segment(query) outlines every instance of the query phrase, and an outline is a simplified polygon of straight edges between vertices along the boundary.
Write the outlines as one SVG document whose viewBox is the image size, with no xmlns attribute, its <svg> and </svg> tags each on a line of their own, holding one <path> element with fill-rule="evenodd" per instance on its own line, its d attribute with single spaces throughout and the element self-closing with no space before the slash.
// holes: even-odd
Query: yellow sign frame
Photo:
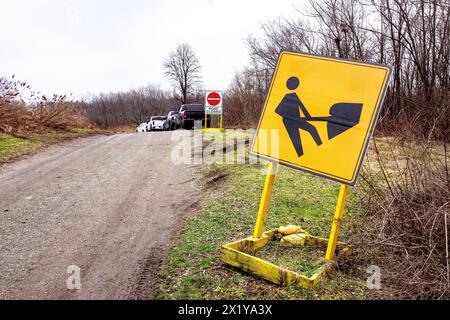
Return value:
<svg viewBox="0 0 450 320">
<path fill-rule="evenodd" d="M 242 240 L 227 244 L 222 247 L 220 258 L 222 262 L 282 286 L 290 286 L 294 285 L 309 289 L 315 288 L 326 275 L 336 265 L 337 259 L 336 254 L 337 248 L 343 256 L 349 256 L 352 252 L 351 248 L 344 243 L 338 241 L 340 226 L 349 192 L 350 187 L 346 185 L 342 185 L 340 191 L 333 221 L 329 239 L 325 239 L 311 235 L 305 232 L 303 233 L 305 240 L 304 245 L 317 246 L 327 246 L 325 261 L 321 267 L 310 277 L 298 273 L 273 264 L 258 258 L 251 254 L 256 252 L 265 246 L 271 241 L 275 240 L 275 230 L 264 232 L 265 224 L 268 213 L 274 185 L 278 168 L 278 163 L 269 162 L 267 168 L 267 172 L 257 218 L 254 230 L 253 236 Z"/>
<path fill-rule="evenodd" d="M 208 113 L 207 115 L 205 111 L 205 126 L 202 131 L 205 132 L 222 132 L 224 131 L 223 124 L 223 113 L 219 115 L 219 128 L 208 128 Z"/>
<path fill-rule="evenodd" d="M 286 287 L 297 286 L 308 289 L 314 289 L 327 275 L 327 273 L 335 267 L 336 263 L 330 260 L 325 262 L 316 270 L 312 276 L 307 276 L 271 263 L 256 257 L 251 253 L 255 253 L 266 245 L 271 241 L 275 241 L 276 230 L 272 230 L 264 233 L 260 238 L 251 237 L 224 245 L 221 250 L 221 261 L 233 267 L 240 269 L 253 275 L 264 279 L 278 285 Z M 314 246 L 322 246 L 327 244 L 327 239 L 325 239 L 305 234 L 305 245 Z M 343 256 L 351 255 L 351 248 L 340 242 L 336 244 Z"/>
</svg>

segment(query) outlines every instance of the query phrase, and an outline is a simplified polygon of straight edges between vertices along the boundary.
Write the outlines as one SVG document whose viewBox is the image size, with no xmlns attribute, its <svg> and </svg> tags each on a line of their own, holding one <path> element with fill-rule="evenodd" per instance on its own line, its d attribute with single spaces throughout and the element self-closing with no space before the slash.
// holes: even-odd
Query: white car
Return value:
<svg viewBox="0 0 450 320">
<path fill-rule="evenodd" d="M 165 123 L 167 118 L 164 116 L 153 116 L 148 124 L 148 129 L 149 131 L 158 130 L 164 130 L 164 123 Z"/>
<path fill-rule="evenodd" d="M 147 123 L 143 123 L 141 124 L 136 128 L 136 132 L 146 132 L 147 130 Z"/>
</svg>

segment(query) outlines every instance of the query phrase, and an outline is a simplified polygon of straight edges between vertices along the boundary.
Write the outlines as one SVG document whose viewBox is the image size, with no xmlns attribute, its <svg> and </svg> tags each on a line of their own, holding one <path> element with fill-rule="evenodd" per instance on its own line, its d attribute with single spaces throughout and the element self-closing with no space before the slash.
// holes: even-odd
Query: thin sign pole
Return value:
<svg viewBox="0 0 450 320">
<path fill-rule="evenodd" d="M 259 208 L 258 215 L 254 232 L 254 238 L 258 239 L 262 237 L 265 227 L 265 224 L 268 213 L 270 203 L 272 195 L 274 182 L 275 180 L 278 167 L 278 163 L 270 162 L 267 167 L 267 171 L 264 188 Z"/>
<path fill-rule="evenodd" d="M 224 105 L 223 100 L 223 94 L 222 96 L 222 100 L 221 102 L 222 106 L 220 108 L 221 112 L 220 113 L 220 128 L 222 131 L 223 127 L 223 103 Z"/>
<path fill-rule="evenodd" d="M 348 195 L 350 187 L 346 185 L 341 185 L 340 191 L 337 204 L 331 231 L 326 254 L 326 260 L 333 260 L 335 256 L 337 241 L 339 236 L 340 228 L 341 221 L 343 216 Z"/>
</svg>

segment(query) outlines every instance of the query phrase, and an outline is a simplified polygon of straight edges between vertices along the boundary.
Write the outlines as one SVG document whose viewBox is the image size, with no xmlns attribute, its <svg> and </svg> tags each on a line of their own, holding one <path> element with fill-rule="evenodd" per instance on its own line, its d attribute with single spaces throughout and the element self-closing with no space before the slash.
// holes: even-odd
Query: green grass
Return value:
<svg viewBox="0 0 450 320">
<path fill-rule="evenodd" d="M 273 263 L 282 267 L 302 274 L 310 278 L 321 266 L 321 258 L 325 256 L 325 251 L 305 246 L 296 246 L 286 247 L 276 242 L 271 242 L 255 254 L 255 256 L 269 262 Z"/>
<path fill-rule="evenodd" d="M 160 275 L 160 287 L 158 298 L 163 299 L 327 299 L 364 298 L 366 294 L 365 287 L 365 279 L 355 278 L 352 271 L 341 271 L 334 274 L 319 289 L 309 290 L 297 288 L 282 288 L 264 281 L 224 266 L 219 260 L 220 247 L 226 243 L 250 236 L 253 230 L 265 176 L 261 172 L 261 168 L 254 165 L 211 165 L 204 168 L 205 181 L 216 175 L 228 175 L 216 186 L 206 185 L 207 192 L 200 212 L 187 221 L 174 245 L 168 253 L 166 264 Z M 312 234 L 328 238 L 339 189 L 335 183 L 293 170 L 281 167 L 277 177 L 267 223 L 267 229 L 293 224 L 299 225 Z M 277 249 L 276 245 L 262 250 L 259 254 L 270 261 L 310 274 L 317 268 L 319 253 L 300 249 Z M 352 195 L 348 205 L 341 239 L 346 239 L 360 222 L 361 216 L 356 203 L 357 195 Z"/>
<path fill-rule="evenodd" d="M 39 141 L 35 141 L 31 140 L 18 138 L 7 135 L 1 134 L 0 137 L 0 163 L 5 162 L 9 160 L 20 156 L 26 154 L 31 153 L 42 147 L 43 143 Z"/>
<path fill-rule="evenodd" d="M 22 156 L 36 152 L 46 146 L 63 141 L 85 136 L 104 133 L 104 131 L 97 129 L 76 128 L 65 131 L 55 131 L 44 133 L 30 133 L 23 137 L 16 137 L 9 135 L 0 133 L 0 164 L 3 163 L 9 162 Z"/>
</svg>

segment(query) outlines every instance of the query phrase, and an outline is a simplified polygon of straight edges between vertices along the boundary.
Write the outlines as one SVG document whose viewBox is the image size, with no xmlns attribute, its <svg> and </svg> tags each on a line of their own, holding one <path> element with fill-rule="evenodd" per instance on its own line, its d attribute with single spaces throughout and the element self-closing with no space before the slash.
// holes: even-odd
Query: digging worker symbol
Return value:
<svg viewBox="0 0 450 320">
<path fill-rule="evenodd" d="M 321 146 L 323 143 L 316 127 L 309 122 L 316 121 L 324 121 L 328 122 L 328 138 L 330 140 L 359 124 L 363 105 L 354 103 L 338 103 L 332 106 L 329 112 L 331 116 L 325 117 L 312 117 L 295 92 L 285 94 L 285 96 L 276 109 L 275 112 L 283 118 L 283 123 L 288 133 L 298 156 L 300 157 L 304 155 L 303 147 L 300 133 L 300 129 L 309 133 L 315 142 L 317 146 Z M 300 80 L 296 77 L 291 77 L 287 82 L 287 88 L 291 91 L 295 91 L 300 85 Z"/>
</svg>

